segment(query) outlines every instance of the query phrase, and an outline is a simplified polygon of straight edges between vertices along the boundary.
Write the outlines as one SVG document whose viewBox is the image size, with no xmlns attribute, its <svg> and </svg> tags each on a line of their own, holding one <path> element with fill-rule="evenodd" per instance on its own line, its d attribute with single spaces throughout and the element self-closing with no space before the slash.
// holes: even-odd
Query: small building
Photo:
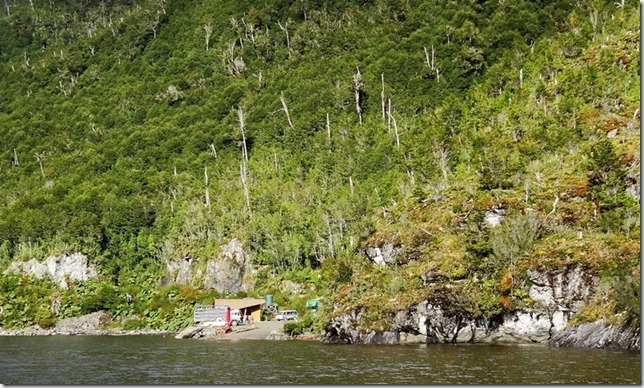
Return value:
<svg viewBox="0 0 644 388">
<path fill-rule="evenodd" d="M 262 306 L 266 303 L 264 299 L 248 298 L 244 298 L 240 299 L 215 299 L 215 306 L 228 306 L 232 309 L 239 309 L 244 317 L 250 315 L 254 322 L 259 322 L 261 318 L 261 314 Z"/>
</svg>

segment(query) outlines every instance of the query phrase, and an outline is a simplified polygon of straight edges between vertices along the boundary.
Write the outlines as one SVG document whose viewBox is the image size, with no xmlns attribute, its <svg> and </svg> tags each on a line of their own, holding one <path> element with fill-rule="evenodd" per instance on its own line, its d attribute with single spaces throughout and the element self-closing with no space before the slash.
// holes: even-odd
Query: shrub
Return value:
<svg viewBox="0 0 644 388">
<path fill-rule="evenodd" d="M 311 316 L 307 314 L 298 321 L 285 323 L 283 327 L 283 332 L 291 336 L 296 335 L 302 334 L 310 331 L 313 326 L 314 320 Z"/>
</svg>

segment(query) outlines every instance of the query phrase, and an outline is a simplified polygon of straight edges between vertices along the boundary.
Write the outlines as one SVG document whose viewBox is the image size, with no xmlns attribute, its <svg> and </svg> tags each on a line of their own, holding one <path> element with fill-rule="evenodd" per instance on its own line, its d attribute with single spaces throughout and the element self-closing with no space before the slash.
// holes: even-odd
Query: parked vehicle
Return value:
<svg viewBox="0 0 644 388">
<path fill-rule="evenodd" d="M 231 326 L 235 326 L 239 325 L 243 323 L 243 317 L 241 311 L 238 309 L 234 309 L 230 310 L 230 316 L 231 320 L 230 324 Z"/>
<path fill-rule="evenodd" d="M 283 321 L 281 320 L 287 321 L 294 320 L 298 320 L 299 318 L 298 314 L 296 310 L 284 310 L 280 312 L 279 311 L 275 318 L 278 321 Z"/>
</svg>

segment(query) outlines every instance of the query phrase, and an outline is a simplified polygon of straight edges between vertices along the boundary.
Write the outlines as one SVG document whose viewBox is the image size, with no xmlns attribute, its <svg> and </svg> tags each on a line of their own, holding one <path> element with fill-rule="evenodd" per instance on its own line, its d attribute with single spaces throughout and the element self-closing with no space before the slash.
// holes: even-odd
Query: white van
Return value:
<svg viewBox="0 0 644 388">
<path fill-rule="evenodd" d="M 293 320 L 295 321 L 299 319 L 299 318 L 298 314 L 296 310 L 285 310 L 278 313 L 275 318 L 278 321 L 286 320 L 285 321 Z"/>
</svg>

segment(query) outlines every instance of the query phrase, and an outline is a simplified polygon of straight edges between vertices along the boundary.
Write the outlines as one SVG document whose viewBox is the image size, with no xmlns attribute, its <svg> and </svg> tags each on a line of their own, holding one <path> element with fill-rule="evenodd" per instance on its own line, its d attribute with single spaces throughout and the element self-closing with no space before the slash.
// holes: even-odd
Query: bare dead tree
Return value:
<svg viewBox="0 0 644 388">
<path fill-rule="evenodd" d="M 209 146 L 210 152 L 211 150 L 211 155 L 215 158 L 217 158 L 217 152 L 215 147 L 213 143 L 212 142 Z"/>
<path fill-rule="evenodd" d="M 335 256 L 333 239 L 332 234 L 331 226 L 330 217 L 328 213 L 324 213 L 323 219 L 325 223 L 327 228 L 328 238 L 328 243 L 329 251 L 331 255 L 331 258 Z"/>
<path fill-rule="evenodd" d="M 258 80 L 258 90 L 260 90 L 263 86 L 263 70 L 259 68 L 258 72 L 253 74 Z"/>
<path fill-rule="evenodd" d="M 362 124 L 362 110 L 360 106 L 360 92 L 362 85 L 362 79 L 360 71 L 358 66 L 356 66 L 356 72 L 353 77 L 354 85 L 356 108 L 359 118 L 359 123 Z"/>
<path fill-rule="evenodd" d="M 523 69 L 521 68 L 519 72 L 519 74 L 520 88 L 524 87 L 523 86 Z"/>
<path fill-rule="evenodd" d="M 443 147 L 439 147 L 441 148 L 433 152 L 433 155 L 437 161 L 438 164 L 441 170 L 443 177 L 443 178 L 446 182 L 448 178 L 447 173 L 448 175 L 448 172 L 449 152 Z"/>
<path fill-rule="evenodd" d="M 407 167 L 407 174 L 410 180 L 410 183 L 413 187 L 415 184 L 415 177 L 413 169 L 412 169 L 409 167 Z"/>
<path fill-rule="evenodd" d="M 158 6 L 160 7 L 163 14 L 165 15 L 166 13 L 165 6 L 164 8 L 165 4 L 165 0 L 159 0 L 158 2 Z"/>
<path fill-rule="evenodd" d="M 249 196 L 249 192 L 247 183 L 248 173 L 246 165 L 246 164 L 242 159 L 242 163 L 240 165 L 240 178 L 244 192 L 245 199 L 247 207 L 249 212 L 251 211 Z"/>
<path fill-rule="evenodd" d="M 240 106 L 237 111 L 240 129 L 242 136 L 242 158 L 240 166 L 240 178 L 242 185 L 247 206 L 249 212 L 251 211 L 249 195 L 248 185 L 247 185 L 248 173 L 247 165 L 248 159 L 248 153 L 245 134 L 245 119 L 244 112 Z"/>
<path fill-rule="evenodd" d="M 384 73 L 381 73 L 381 81 L 382 85 L 381 94 L 381 100 L 382 114 L 382 118 L 384 124 L 386 116 L 385 113 L 385 90 L 384 77 Z"/>
<path fill-rule="evenodd" d="M 206 165 L 204 170 L 205 180 L 205 208 L 206 206 L 209 210 L 211 206 L 209 191 L 209 181 L 208 177 L 207 166 Z"/>
<path fill-rule="evenodd" d="M 387 112 L 388 116 L 388 124 L 387 122 L 388 133 L 392 132 L 391 131 L 391 124 L 392 120 L 391 109 L 391 99 L 388 99 L 388 108 Z"/>
<path fill-rule="evenodd" d="M 354 184 L 351 176 L 350 175 L 349 180 L 350 192 L 352 196 L 354 193 Z"/>
<path fill-rule="evenodd" d="M 245 63 L 242 57 L 236 57 L 234 50 L 235 46 L 235 42 L 233 42 L 228 45 L 226 50 L 224 50 L 224 56 L 225 68 L 227 69 L 231 76 L 236 77 L 242 74 L 246 67 Z"/>
<path fill-rule="evenodd" d="M 406 166 L 407 174 L 410 180 L 411 187 L 415 185 L 415 175 L 413 170 L 410 165 L 411 165 L 411 154 L 405 154 L 404 152 L 403 157 L 406 162 Z"/>
<path fill-rule="evenodd" d="M 285 113 L 286 114 L 288 123 L 291 128 L 294 129 L 294 127 L 291 120 L 287 105 L 286 104 L 284 97 L 283 91 L 282 90 L 280 97 L 281 105 L 282 103 L 283 110 Z"/>
<path fill-rule="evenodd" d="M 19 166 L 19 161 L 17 153 L 17 151 L 14 147 L 14 157 L 13 164 L 17 166 Z"/>
<path fill-rule="evenodd" d="M 326 116 L 326 120 L 327 138 L 327 143 L 329 147 L 329 152 L 331 152 L 331 132 L 330 123 L 329 114 L 327 111 Z"/>
<path fill-rule="evenodd" d="M 43 153 L 37 153 L 36 152 L 35 157 L 38 162 L 40 167 L 40 171 L 43 178 L 45 177 L 45 173 L 44 171 L 42 159 L 46 154 L 46 152 L 41 152 Z"/>
<path fill-rule="evenodd" d="M 242 155 L 244 163 L 248 163 L 248 154 L 246 142 L 245 131 L 245 122 L 244 113 L 241 107 L 239 107 L 237 111 L 238 115 L 240 129 L 242 136 Z"/>
<path fill-rule="evenodd" d="M 597 10 L 591 10 L 589 14 L 589 18 L 593 31 L 593 33 L 596 33 L 598 23 L 599 19 L 599 15 Z"/>
<path fill-rule="evenodd" d="M 213 31 L 212 27 L 210 23 L 209 23 L 205 25 L 204 24 L 205 35 L 206 51 L 210 50 L 209 49 L 209 44 L 211 36 Z"/>
<path fill-rule="evenodd" d="M 288 30 L 288 22 L 285 22 L 283 26 L 279 20 L 277 23 L 280 28 L 281 29 L 285 32 L 287 44 L 288 54 L 290 59 L 291 52 L 290 47 L 290 40 Z"/>
<path fill-rule="evenodd" d="M 395 133 L 396 143 L 396 144 L 399 149 L 400 145 L 399 134 L 396 120 L 395 119 L 391 112 L 391 101 L 389 98 L 389 112 L 388 110 L 389 119 L 390 123 L 393 123 Z M 389 126 L 388 128 L 390 128 L 390 124 Z M 389 133 L 389 129 L 388 130 Z"/>
<path fill-rule="evenodd" d="M 158 12 L 156 15 L 156 18 L 152 23 L 150 27 L 150 29 L 153 33 L 153 38 L 156 38 L 159 25 L 160 25 L 160 17 Z"/>
<path fill-rule="evenodd" d="M 251 24 L 246 23 L 244 18 L 241 19 L 241 20 L 244 27 L 245 39 L 250 39 L 252 43 L 255 43 L 255 37 L 257 30 L 257 26 L 251 23 Z"/>
<path fill-rule="evenodd" d="M 434 69 L 435 67 L 435 51 L 433 43 L 432 45 L 432 50 L 431 65 L 431 69 Z"/>
</svg>

